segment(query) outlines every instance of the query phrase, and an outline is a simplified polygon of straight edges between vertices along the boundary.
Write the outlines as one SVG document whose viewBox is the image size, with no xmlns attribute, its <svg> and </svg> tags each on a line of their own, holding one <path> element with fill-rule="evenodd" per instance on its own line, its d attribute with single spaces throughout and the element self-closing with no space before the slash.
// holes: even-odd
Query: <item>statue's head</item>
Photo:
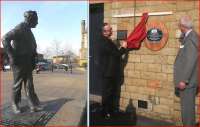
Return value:
<svg viewBox="0 0 200 127">
<path fill-rule="evenodd" d="M 35 11 L 30 10 L 25 12 L 24 13 L 25 22 L 32 28 L 35 28 L 38 23 L 38 19 L 37 12 Z"/>
</svg>

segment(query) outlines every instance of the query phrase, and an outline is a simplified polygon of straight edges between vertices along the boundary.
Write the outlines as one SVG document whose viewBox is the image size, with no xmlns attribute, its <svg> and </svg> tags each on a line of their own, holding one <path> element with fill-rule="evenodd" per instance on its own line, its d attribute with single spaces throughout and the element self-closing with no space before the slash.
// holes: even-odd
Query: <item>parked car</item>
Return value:
<svg viewBox="0 0 200 127">
<path fill-rule="evenodd" d="M 6 65 L 4 65 L 4 70 L 11 70 L 11 66 L 8 64 Z"/>
<path fill-rule="evenodd" d="M 67 64 L 61 64 L 64 66 L 64 70 L 67 71 L 68 71 L 69 67 L 69 65 Z"/>
<path fill-rule="evenodd" d="M 38 62 L 36 65 L 36 73 L 40 73 L 38 72 L 43 71 L 50 70 L 50 64 L 48 63 L 42 62 Z"/>
<path fill-rule="evenodd" d="M 57 69 L 65 69 L 63 70 L 68 71 L 69 67 L 69 65 L 67 64 L 54 64 L 54 68 Z"/>
</svg>

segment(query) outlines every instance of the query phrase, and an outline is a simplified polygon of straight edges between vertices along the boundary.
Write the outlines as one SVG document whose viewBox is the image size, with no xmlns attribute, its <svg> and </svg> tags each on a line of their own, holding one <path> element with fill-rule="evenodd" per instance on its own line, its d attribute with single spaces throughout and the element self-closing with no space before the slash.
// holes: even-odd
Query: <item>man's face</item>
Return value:
<svg viewBox="0 0 200 127">
<path fill-rule="evenodd" d="M 181 32 L 184 33 L 185 32 L 185 28 L 181 25 L 180 21 L 178 25 L 178 26 Z"/>
<path fill-rule="evenodd" d="M 106 25 L 105 27 L 104 25 L 103 32 L 103 36 L 108 37 L 106 38 L 110 38 L 112 35 L 112 27 L 110 25 Z"/>
</svg>

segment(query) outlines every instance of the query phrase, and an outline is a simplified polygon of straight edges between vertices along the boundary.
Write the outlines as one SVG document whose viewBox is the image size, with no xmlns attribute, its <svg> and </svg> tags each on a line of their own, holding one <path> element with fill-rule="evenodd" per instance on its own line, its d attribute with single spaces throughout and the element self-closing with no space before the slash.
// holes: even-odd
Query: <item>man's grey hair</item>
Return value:
<svg viewBox="0 0 200 127">
<path fill-rule="evenodd" d="M 187 16 L 184 16 L 180 18 L 180 24 L 189 29 L 192 29 L 193 27 L 193 23 L 191 17 Z"/>
</svg>

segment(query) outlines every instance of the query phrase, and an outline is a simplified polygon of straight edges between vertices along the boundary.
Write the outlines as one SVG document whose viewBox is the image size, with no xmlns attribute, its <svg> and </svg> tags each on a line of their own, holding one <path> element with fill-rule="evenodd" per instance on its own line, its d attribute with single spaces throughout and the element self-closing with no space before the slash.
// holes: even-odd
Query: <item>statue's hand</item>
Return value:
<svg viewBox="0 0 200 127">
<path fill-rule="evenodd" d="M 32 69 L 33 71 L 36 67 L 36 62 L 37 58 L 38 57 L 34 56 L 32 58 Z"/>
<path fill-rule="evenodd" d="M 12 55 L 8 55 L 10 65 L 15 65 L 16 63 L 16 58 Z"/>
<path fill-rule="evenodd" d="M 38 53 L 36 51 L 33 55 L 34 57 L 38 57 Z"/>
<path fill-rule="evenodd" d="M 10 65 L 13 65 L 14 63 L 14 61 L 12 57 L 9 57 L 9 61 Z"/>
</svg>

